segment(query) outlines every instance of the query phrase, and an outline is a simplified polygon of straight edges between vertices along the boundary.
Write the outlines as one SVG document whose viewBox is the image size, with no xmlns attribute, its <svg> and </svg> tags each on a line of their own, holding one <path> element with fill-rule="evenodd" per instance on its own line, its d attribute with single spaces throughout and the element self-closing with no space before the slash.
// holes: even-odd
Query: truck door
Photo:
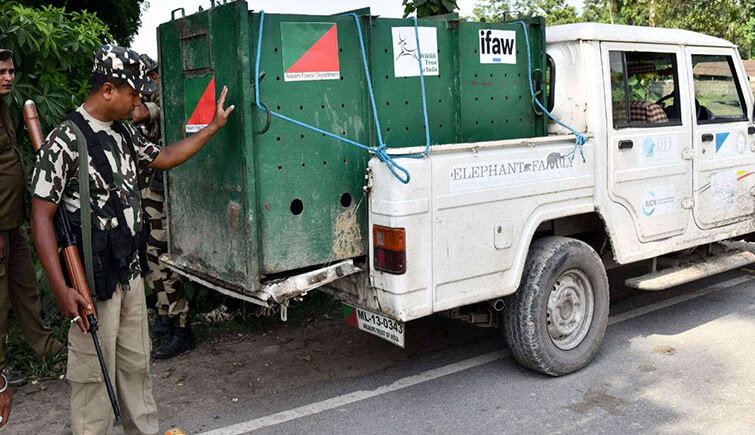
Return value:
<svg viewBox="0 0 755 435">
<path fill-rule="evenodd" d="M 686 47 L 686 59 L 695 97 L 694 108 L 693 139 L 695 151 L 694 164 L 694 220 L 701 229 L 719 227 L 749 218 L 755 210 L 751 193 L 755 179 L 755 151 L 747 131 L 751 124 L 747 117 L 752 98 L 738 54 L 731 48 Z"/>
<path fill-rule="evenodd" d="M 607 143 L 608 189 L 610 200 L 625 207 L 632 220 L 625 225 L 633 225 L 640 242 L 648 242 L 684 234 L 690 219 L 692 178 L 691 145 L 691 105 L 688 80 L 681 48 L 676 46 L 650 45 L 645 48 L 637 44 L 601 43 L 607 105 Z"/>
</svg>

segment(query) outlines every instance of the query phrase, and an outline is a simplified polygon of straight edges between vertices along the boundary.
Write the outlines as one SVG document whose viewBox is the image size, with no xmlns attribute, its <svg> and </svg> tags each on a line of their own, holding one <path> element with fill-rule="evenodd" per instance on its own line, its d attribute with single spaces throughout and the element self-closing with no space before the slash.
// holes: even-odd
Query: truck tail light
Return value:
<svg viewBox="0 0 755 435">
<path fill-rule="evenodd" d="M 402 274 L 406 272 L 405 232 L 404 228 L 391 228 L 377 225 L 373 225 L 373 243 L 374 265 L 375 269 L 395 274 Z"/>
</svg>

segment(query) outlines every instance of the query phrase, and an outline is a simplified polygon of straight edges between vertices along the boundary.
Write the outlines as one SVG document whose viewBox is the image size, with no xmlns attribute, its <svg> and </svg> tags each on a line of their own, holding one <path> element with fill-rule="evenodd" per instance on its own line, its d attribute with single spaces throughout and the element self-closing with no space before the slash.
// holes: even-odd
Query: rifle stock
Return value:
<svg viewBox="0 0 755 435">
<path fill-rule="evenodd" d="M 67 214 L 64 206 L 59 206 L 54 217 L 54 224 L 59 246 L 62 250 L 68 273 L 71 287 L 77 291 L 87 302 L 91 309 L 79 308 L 80 314 L 85 324 L 85 328 L 92 337 L 108 393 L 116 420 L 121 422 L 121 416 L 119 407 L 106 366 L 99 341 L 96 333 L 97 329 L 97 320 L 91 293 Z M 32 141 L 35 152 L 41 148 L 44 138 L 34 101 L 29 100 L 24 103 L 24 119 Z"/>
</svg>

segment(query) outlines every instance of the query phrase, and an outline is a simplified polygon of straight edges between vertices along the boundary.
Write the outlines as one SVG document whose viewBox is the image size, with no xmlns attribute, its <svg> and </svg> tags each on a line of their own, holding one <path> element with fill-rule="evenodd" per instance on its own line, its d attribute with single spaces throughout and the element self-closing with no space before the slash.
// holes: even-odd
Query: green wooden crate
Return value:
<svg viewBox="0 0 755 435">
<path fill-rule="evenodd" d="M 247 2 L 236 1 L 163 23 L 158 31 L 163 107 L 164 142 L 173 143 L 210 121 L 212 105 L 223 85 L 229 86 L 228 103 L 237 106 L 225 128 L 194 159 L 171 171 L 167 185 L 170 252 L 182 258 L 196 274 L 243 292 L 257 290 L 263 278 L 367 254 L 367 205 L 363 185 L 369 152 L 268 114 L 255 105 L 254 80 L 261 13 L 248 11 Z M 520 24 L 462 23 L 453 15 L 417 20 L 424 65 L 425 98 L 431 145 L 545 135 L 546 119 L 533 111 L 528 85 L 524 38 Z M 378 146 L 378 127 L 374 120 L 355 18 L 349 15 L 318 16 L 265 14 L 259 64 L 261 75 L 259 101 L 271 111 L 367 146 Z M 371 17 L 368 10 L 359 10 L 360 23 L 383 142 L 391 149 L 427 144 L 414 24 L 412 20 Z M 481 64 L 478 51 L 480 31 L 487 29 L 516 32 L 516 64 Z M 535 19 L 527 21 L 533 53 L 533 68 L 544 69 L 544 21 Z"/>
</svg>

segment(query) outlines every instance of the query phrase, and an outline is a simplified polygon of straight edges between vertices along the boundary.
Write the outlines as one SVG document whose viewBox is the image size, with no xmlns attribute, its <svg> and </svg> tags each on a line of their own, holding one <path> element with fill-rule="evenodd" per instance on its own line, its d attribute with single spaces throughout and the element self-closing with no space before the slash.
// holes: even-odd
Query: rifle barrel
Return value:
<svg viewBox="0 0 755 435">
<path fill-rule="evenodd" d="M 90 331 L 103 375 L 103 379 L 106 386 L 107 391 L 113 410 L 116 421 L 121 422 L 121 413 L 112 384 L 102 352 L 100 344 L 96 332 L 97 321 L 93 314 L 87 316 L 91 326 Z"/>
<path fill-rule="evenodd" d="M 24 104 L 23 110 L 25 122 L 31 138 L 33 146 L 35 151 L 38 151 L 44 140 L 44 138 L 35 104 L 32 100 L 27 100 Z"/>
</svg>

